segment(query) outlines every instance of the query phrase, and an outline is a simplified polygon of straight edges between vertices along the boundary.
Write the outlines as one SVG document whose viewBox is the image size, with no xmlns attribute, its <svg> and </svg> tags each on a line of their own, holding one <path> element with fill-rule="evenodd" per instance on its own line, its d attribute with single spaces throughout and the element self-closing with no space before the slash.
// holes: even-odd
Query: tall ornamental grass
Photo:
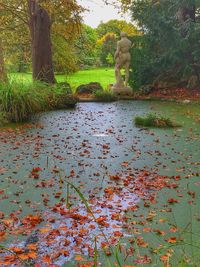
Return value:
<svg viewBox="0 0 200 267">
<path fill-rule="evenodd" d="M 59 108 L 64 108 L 69 104 L 70 106 L 75 105 L 76 99 L 70 94 L 70 90 L 64 86 L 60 86 L 59 84 L 51 85 L 39 82 L 27 83 L 28 82 L 18 81 L 13 80 L 5 83 L 0 83 L 0 112 L 6 113 L 9 121 L 14 122 L 21 122 L 26 121 L 33 115 L 39 112 Z"/>
</svg>

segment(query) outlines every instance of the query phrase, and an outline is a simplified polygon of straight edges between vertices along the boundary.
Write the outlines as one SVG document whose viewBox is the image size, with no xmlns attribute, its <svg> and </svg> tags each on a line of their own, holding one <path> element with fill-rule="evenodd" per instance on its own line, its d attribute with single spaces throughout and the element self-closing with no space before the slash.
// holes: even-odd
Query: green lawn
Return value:
<svg viewBox="0 0 200 267">
<path fill-rule="evenodd" d="M 75 73 L 71 75 L 56 75 L 56 78 L 58 82 L 63 82 L 65 81 L 70 83 L 73 88 L 76 88 L 78 85 L 87 83 L 92 82 L 99 82 L 105 88 L 110 84 L 114 82 L 114 69 L 106 68 L 100 68 L 98 69 L 82 70 Z M 11 79 L 14 79 L 27 81 L 31 81 L 31 73 L 11 73 L 10 75 Z"/>
</svg>

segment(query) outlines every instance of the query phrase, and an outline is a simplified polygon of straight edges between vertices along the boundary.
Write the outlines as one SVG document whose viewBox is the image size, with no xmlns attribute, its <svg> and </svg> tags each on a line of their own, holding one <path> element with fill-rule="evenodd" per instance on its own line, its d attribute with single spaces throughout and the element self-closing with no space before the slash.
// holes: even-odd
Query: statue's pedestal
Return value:
<svg viewBox="0 0 200 267">
<path fill-rule="evenodd" d="M 131 87 L 127 86 L 122 86 L 124 85 L 120 86 L 115 86 L 115 85 L 111 87 L 111 89 L 113 92 L 114 93 L 117 95 L 124 96 L 128 95 L 129 96 L 133 94 L 133 91 Z"/>
</svg>

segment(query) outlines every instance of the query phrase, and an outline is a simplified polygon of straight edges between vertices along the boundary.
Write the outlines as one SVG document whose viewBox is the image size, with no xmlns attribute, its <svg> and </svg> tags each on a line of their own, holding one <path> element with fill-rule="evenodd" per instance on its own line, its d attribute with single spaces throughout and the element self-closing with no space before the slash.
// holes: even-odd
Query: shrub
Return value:
<svg viewBox="0 0 200 267">
<path fill-rule="evenodd" d="M 155 114 L 150 113 L 145 117 L 141 117 L 139 116 L 135 117 L 135 123 L 137 126 L 152 127 L 178 127 L 181 125 L 176 124 L 168 118 L 162 117 L 164 116 L 159 116 Z"/>
<path fill-rule="evenodd" d="M 77 97 L 74 96 L 72 92 L 72 90 L 69 84 L 67 83 L 59 83 L 52 86 L 50 91 L 47 92 L 48 103 L 49 105 L 49 109 L 61 109 L 70 107 L 70 108 L 75 106 L 78 100 Z"/>
<path fill-rule="evenodd" d="M 107 102 L 111 102 L 116 100 L 116 96 L 115 95 L 112 91 L 108 90 L 102 91 L 100 90 L 96 90 L 93 95 L 94 95 L 94 96 L 98 101 Z"/>
<path fill-rule="evenodd" d="M 98 91 L 103 91 L 103 88 L 100 83 L 96 82 L 92 82 L 88 84 L 83 84 L 77 87 L 76 92 L 82 94 L 82 93 L 86 93 L 93 94 L 95 91 L 100 90 Z"/>
</svg>

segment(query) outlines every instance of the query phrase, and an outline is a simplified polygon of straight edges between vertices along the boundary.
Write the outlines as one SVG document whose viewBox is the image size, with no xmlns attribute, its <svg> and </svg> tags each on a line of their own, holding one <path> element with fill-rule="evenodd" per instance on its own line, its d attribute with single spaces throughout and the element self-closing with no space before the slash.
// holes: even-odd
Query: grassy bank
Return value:
<svg viewBox="0 0 200 267">
<path fill-rule="evenodd" d="M 97 68 L 99 69 L 82 70 L 70 75 L 61 74 L 57 75 L 56 74 L 56 78 L 57 82 L 66 82 L 70 83 L 71 87 L 74 89 L 81 84 L 86 84 L 92 82 L 98 82 L 105 88 L 107 88 L 108 84 L 114 83 L 114 70 L 109 68 Z M 31 82 L 32 78 L 32 77 L 31 73 L 11 73 L 10 76 L 11 79 L 17 80 L 25 82 Z"/>
</svg>

